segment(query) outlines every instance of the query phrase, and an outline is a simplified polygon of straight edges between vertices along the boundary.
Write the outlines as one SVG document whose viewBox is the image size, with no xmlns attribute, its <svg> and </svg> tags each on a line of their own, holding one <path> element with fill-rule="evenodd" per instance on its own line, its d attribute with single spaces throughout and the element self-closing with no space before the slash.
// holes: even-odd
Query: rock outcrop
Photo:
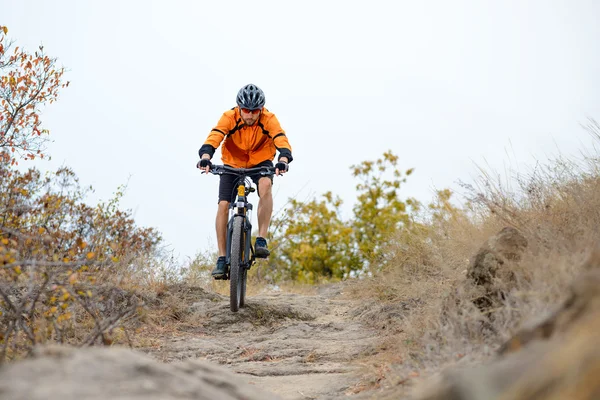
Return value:
<svg viewBox="0 0 600 400">
<path fill-rule="evenodd" d="M 462 325 L 454 327 L 464 330 L 463 335 L 469 335 L 471 331 L 487 334 L 496 334 L 493 322 L 496 316 L 495 312 L 502 309 L 506 294 L 515 287 L 517 280 L 516 270 L 528 245 L 527 239 L 516 228 L 505 227 L 498 233 L 487 240 L 472 259 L 467 269 L 465 279 L 455 283 L 443 302 L 441 312 L 441 320 L 454 324 L 457 321 L 462 321 Z M 524 274 L 520 273 L 519 277 L 524 278 Z"/>
<path fill-rule="evenodd" d="M 226 400 L 262 400 L 279 398 L 244 382 L 242 378 L 222 367 L 201 361 L 189 361 L 173 364 L 164 364 L 154 360 L 145 355 L 123 348 L 75 348 L 53 346 L 36 349 L 32 358 L 12 364 L 5 365 L 0 368 L 0 400 L 45 400 L 50 399 L 73 400 L 77 399 L 96 400 L 104 399 L 119 400 L 180 400 L 184 399 L 205 400 L 221 399 Z"/>
<path fill-rule="evenodd" d="M 469 266 L 467 272 L 468 283 L 480 289 L 480 296 L 474 299 L 474 304 L 484 312 L 497 305 L 498 301 L 504 298 L 505 291 L 509 289 L 515 281 L 515 276 L 511 266 L 520 261 L 528 243 L 523 234 L 513 227 L 505 227 L 496 235 L 490 238 L 480 249 Z"/>
</svg>

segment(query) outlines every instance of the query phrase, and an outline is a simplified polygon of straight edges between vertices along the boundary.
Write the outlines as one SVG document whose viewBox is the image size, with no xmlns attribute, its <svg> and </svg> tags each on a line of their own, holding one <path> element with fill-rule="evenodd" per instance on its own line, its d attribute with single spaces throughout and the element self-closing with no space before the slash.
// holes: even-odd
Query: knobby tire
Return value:
<svg viewBox="0 0 600 400">
<path fill-rule="evenodd" d="M 244 243 L 244 237 L 243 226 L 244 218 L 241 216 L 234 217 L 231 244 L 230 278 L 230 308 L 232 312 L 237 312 L 242 305 L 243 307 L 245 287 L 244 277 L 245 277 L 244 269 L 242 266 Z"/>
<path fill-rule="evenodd" d="M 243 268 L 243 274 L 241 282 L 241 295 L 239 305 L 242 309 L 245 305 L 246 285 L 247 279 L 247 271 L 249 271 L 245 268 Z"/>
</svg>

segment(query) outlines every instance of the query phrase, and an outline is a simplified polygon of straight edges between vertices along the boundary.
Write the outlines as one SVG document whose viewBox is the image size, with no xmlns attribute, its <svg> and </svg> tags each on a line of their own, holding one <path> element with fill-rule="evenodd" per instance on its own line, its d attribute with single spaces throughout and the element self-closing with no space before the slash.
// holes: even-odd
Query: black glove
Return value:
<svg viewBox="0 0 600 400">
<path fill-rule="evenodd" d="M 212 167 L 212 163 L 211 163 L 210 159 L 201 159 L 197 164 L 197 168 L 204 168 L 208 166 L 208 167 Z"/>
<path fill-rule="evenodd" d="M 275 168 L 279 170 L 279 171 L 283 171 L 287 172 L 289 169 L 288 163 L 283 162 L 279 161 L 280 162 L 276 163 Z"/>
</svg>

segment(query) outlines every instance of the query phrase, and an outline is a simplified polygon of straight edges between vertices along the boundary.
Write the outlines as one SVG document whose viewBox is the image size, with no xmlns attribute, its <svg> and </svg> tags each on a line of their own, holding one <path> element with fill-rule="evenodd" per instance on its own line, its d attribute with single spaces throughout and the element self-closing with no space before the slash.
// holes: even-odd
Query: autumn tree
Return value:
<svg viewBox="0 0 600 400">
<path fill-rule="evenodd" d="M 398 168 L 398 157 L 388 150 L 377 161 L 366 161 L 351 167 L 353 176 L 360 180 L 355 189 L 357 195 L 353 211 L 353 218 L 343 219 L 341 215 L 342 200 L 331 192 L 324 193 L 321 198 L 303 202 L 291 198 L 284 214 L 274 217 L 273 243 L 274 251 L 269 262 L 270 270 L 278 272 L 272 275 L 291 280 L 312 283 L 323 279 L 330 280 L 337 280 L 371 271 L 376 271 L 385 264 L 385 260 L 381 257 L 383 248 L 398 231 L 408 228 L 413 224 L 411 213 L 419 208 L 419 203 L 413 199 L 402 200 L 399 193 L 401 186 L 413 170 L 408 170 L 403 174 Z"/>
<path fill-rule="evenodd" d="M 61 168 L 54 173 L 43 176 L 36 168 L 22 172 L 14 167 L 19 158 L 33 159 L 44 156 L 42 152 L 49 132 L 41 126 L 40 109 L 56 100 L 60 89 L 68 85 L 62 83 L 64 68 L 56 68 L 56 59 L 48 57 L 41 46 L 32 55 L 6 40 L 7 27 L 0 27 L 0 315 L 0 363 L 27 354 L 37 344 L 52 341 L 82 345 L 111 342 L 110 333 L 125 321 L 136 316 L 141 303 L 134 290 L 124 290 L 122 284 L 144 267 L 139 266 L 158 254 L 161 237 L 155 229 L 137 227 L 130 212 L 120 210 L 119 201 L 123 193 L 120 189 L 111 200 L 94 206 L 84 203 L 88 189 L 82 188 L 75 173 L 70 168 Z"/>
<path fill-rule="evenodd" d="M 32 53 L 26 51 L 7 39 L 8 28 L 0 25 L 0 155 L 5 162 L 17 163 L 18 158 L 34 159 L 38 157 L 44 157 L 43 150 L 49 134 L 48 130 L 43 128 L 39 113 L 42 107 L 57 100 L 60 90 L 67 86 L 70 82 L 63 83 L 64 68 L 57 66 L 57 59 L 49 57 L 42 46 Z"/>
<path fill-rule="evenodd" d="M 278 268 L 286 279 L 303 282 L 314 283 L 321 278 L 330 279 L 341 279 L 347 277 L 353 271 L 360 269 L 362 265 L 357 255 L 353 240 L 352 228 L 341 219 L 340 212 L 342 200 L 330 192 L 321 195 L 321 200 L 313 199 L 307 202 L 301 202 L 295 199 L 291 199 L 288 207 L 282 217 L 285 222 L 274 244 L 279 248 L 277 252 Z"/>
<path fill-rule="evenodd" d="M 406 228 L 411 224 L 411 213 L 419 208 L 419 203 L 413 199 L 402 200 L 399 192 L 402 184 L 406 182 L 406 177 L 412 174 L 413 170 L 409 169 L 403 174 L 398 167 L 398 157 L 390 151 L 383 153 L 382 157 L 374 161 L 365 161 L 351 167 L 353 176 L 360 180 L 356 186 L 357 194 L 357 200 L 353 209 L 354 217 L 351 224 L 353 233 L 361 258 L 367 262 L 373 261 L 378 262 L 383 261 L 378 259 L 381 254 L 381 250 L 396 231 Z"/>
</svg>

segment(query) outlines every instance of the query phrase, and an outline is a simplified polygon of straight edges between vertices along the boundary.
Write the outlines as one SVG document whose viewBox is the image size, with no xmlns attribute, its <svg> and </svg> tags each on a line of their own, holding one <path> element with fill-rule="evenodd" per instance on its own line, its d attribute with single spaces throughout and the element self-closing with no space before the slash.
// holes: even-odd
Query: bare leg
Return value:
<svg viewBox="0 0 600 400">
<path fill-rule="evenodd" d="M 217 241 L 219 253 L 219 256 L 226 256 L 226 244 L 227 226 L 228 216 L 229 202 L 225 201 L 220 201 L 218 205 L 218 210 L 216 218 L 216 225 Z"/>
<path fill-rule="evenodd" d="M 258 236 L 266 239 L 273 209 L 272 188 L 272 181 L 268 178 L 264 177 L 259 180 L 259 187 L 260 197 L 257 214 L 258 224 Z"/>
</svg>

